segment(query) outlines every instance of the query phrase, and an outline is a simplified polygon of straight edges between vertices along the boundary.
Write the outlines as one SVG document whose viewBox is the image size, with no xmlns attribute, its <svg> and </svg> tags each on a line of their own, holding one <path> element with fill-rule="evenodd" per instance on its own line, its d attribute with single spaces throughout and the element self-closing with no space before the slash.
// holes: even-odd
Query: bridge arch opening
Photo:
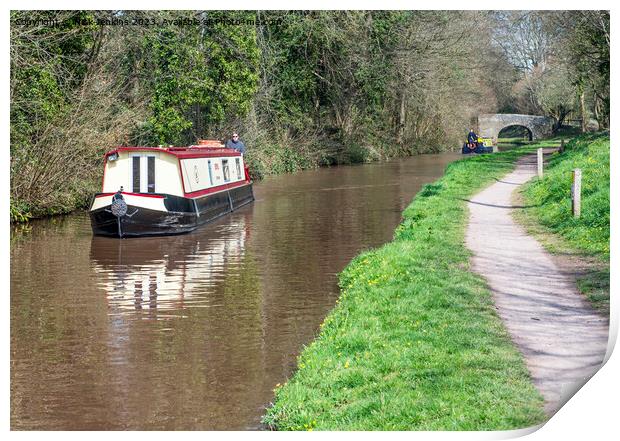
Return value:
<svg viewBox="0 0 620 441">
<path fill-rule="evenodd" d="M 529 127 L 522 125 L 514 124 L 503 127 L 498 133 L 497 136 L 499 142 L 511 142 L 533 141 L 533 135 L 532 131 Z"/>
</svg>

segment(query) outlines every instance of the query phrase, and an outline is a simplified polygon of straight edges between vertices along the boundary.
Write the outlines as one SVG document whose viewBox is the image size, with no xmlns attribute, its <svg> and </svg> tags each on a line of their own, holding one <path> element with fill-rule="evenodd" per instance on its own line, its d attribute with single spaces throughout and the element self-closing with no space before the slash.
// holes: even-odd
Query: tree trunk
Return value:
<svg viewBox="0 0 620 441">
<path fill-rule="evenodd" d="M 405 128 L 406 106 L 406 96 L 404 92 L 401 96 L 400 108 L 399 117 L 399 121 L 397 139 L 397 144 L 402 144 L 404 135 Z"/>
<path fill-rule="evenodd" d="M 599 97 L 595 91 L 594 112 L 595 118 L 597 122 L 598 126 L 598 129 L 600 130 L 605 127 L 604 126 L 604 122 L 602 121 L 601 108 L 601 101 Z"/>
<path fill-rule="evenodd" d="M 581 125 L 582 133 L 585 133 L 587 128 L 587 118 L 588 118 L 586 109 L 585 100 L 585 93 L 581 87 L 580 100 L 581 121 Z"/>
</svg>

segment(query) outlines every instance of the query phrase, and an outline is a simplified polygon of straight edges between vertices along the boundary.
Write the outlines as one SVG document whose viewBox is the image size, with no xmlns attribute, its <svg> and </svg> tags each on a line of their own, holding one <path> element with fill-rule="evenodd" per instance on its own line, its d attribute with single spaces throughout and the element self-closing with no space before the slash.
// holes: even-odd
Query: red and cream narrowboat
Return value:
<svg viewBox="0 0 620 441">
<path fill-rule="evenodd" d="M 94 234 L 120 237 L 177 234 L 189 232 L 202 225 L 253 201 L 252 183 L 241 153 L 224 147 L 219 141 L 201 140 L 198 145 L 186 147 L 119 147 L 105 154 L 105 159 L 102 192 L 94 195 L 90 210 L 91 223 Z"/>
</svg>

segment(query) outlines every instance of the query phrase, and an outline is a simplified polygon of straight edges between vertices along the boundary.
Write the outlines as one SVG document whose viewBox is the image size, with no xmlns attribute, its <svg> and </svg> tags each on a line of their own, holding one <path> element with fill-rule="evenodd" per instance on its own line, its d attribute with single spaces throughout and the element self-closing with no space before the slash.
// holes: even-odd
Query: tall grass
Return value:
<svg viewBox="0 0 620 441">
<path fill-rule="evenodd" d="M 532 385 L 521 356 L 511 342 L 494 308 L 490 293 L 482 279 L 468 271 L 470 254 L 464 246 L 464 233 L 467 220 L 466 198 L 493 180 L 510 171 L 518 157 L 534 147 L 469 158 L 451 164 L 442 179 L 423 188 L 403 214 L 404 220 L 396 230 L 394 242 L 356 257 L 340 275 L 341 294 L 336 306 L 326 318 L 315 341 L 304 349 L 298 360 L 298 370 L 285 386 L 276 388 L 274 404 L 268 410 L 263 422 L 280 430 L 483 430 L 513 429 L 534 425 L 545 420 L 541 397 Z"/>
<path fill-rule="evenodd" d="M 567 145 L 564 153 L 554 155 L 547 164 L 543 179 L 533 181 L 524 188 L 523 195 L 528 205 L 534 205 L 532 211 L 540 223 L 562 236 L 574 247 L 587 253 L 597 255 L 609 261 L 610 233 L 610 140 L 608 132 L 600 134 L 589 134 L 575 138 Z M 582 203 L 581 216 L 577 219 L 572 215 L 570 190 L 572 181 L 572 171 L 576 168 L 582 169 Z"/>
</svg>

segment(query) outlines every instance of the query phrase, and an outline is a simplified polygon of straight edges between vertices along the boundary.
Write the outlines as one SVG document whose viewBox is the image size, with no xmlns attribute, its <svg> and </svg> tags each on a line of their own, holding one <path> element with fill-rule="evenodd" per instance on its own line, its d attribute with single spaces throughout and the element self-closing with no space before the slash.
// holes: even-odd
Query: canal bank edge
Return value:
<svg viewBox="0 0 620 441">
<path fill-rule="evenodd" d="M 463 243 L 467 218 L 466 198 L 512 170 L 517 159 L 539 147 L 558 144 L 551 140 L 511 151 L 469 158 L 448 165 L 444 178 L 423 187 L 403 214 L 404 220 L 396 230 L 394 241 L 356 257 L 340 275 L 341 294 L 336 306 L 327 317 L 316 340 L 303 350 L 298 360 L 298 370 L 285 386 L 276 388 L 274 403 L 267 411 L 263 421 L 271 428 L 283 430 L 507 430 L 533 426 L 546 420 L 542 398 L 534 388 L 522 358 L 510 339 L 496 311 L 489 291 L 483 279 L 470 272 L 470 254 Z"/>
</svg>

